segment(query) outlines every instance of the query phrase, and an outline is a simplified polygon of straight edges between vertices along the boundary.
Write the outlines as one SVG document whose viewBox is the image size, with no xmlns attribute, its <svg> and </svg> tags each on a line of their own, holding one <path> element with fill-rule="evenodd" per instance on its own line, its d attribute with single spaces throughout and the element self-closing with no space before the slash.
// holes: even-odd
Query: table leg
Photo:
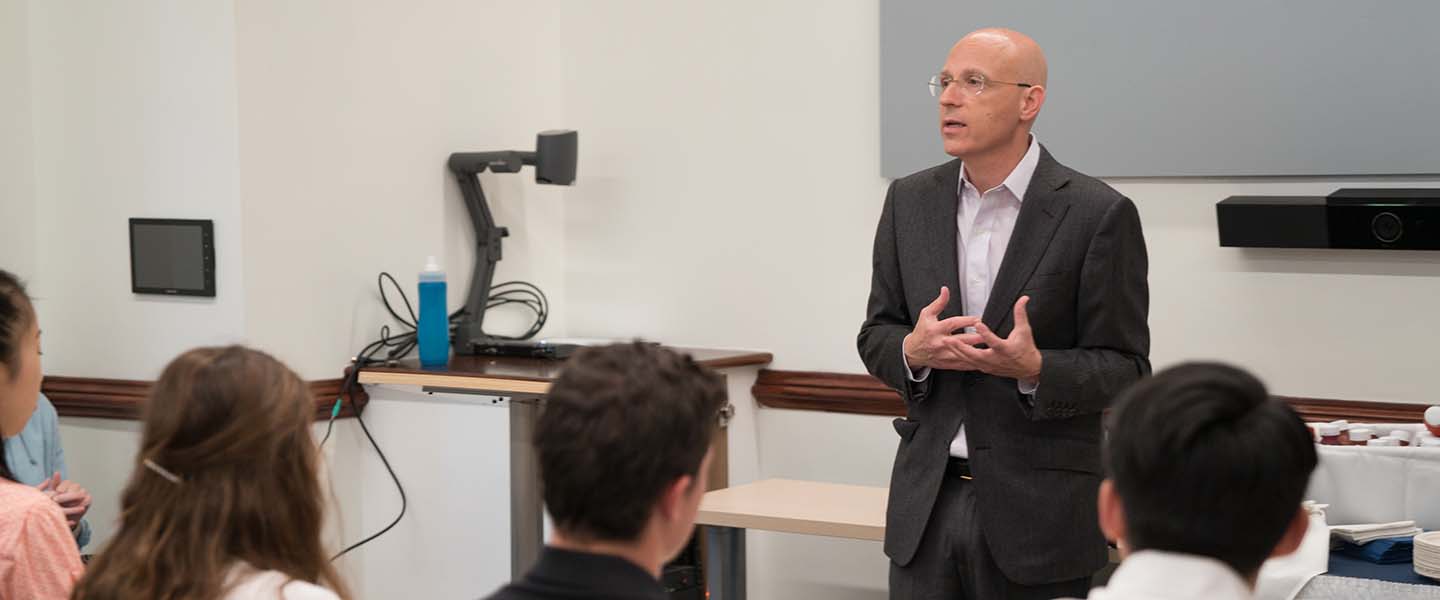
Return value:
<svg viewBox="0 0 1440 600">
<path fill-rule="evenodd" d="M 705 578 L 709 600 L 746 600 L 745 529 L 726 527 L 706 526 L 705 536 L 706 540 Z"/>
<path fill-rule="evenodd" d="M 512 579 L 518 581 L 526 574 L 538 559 L 543 547 L 543 501 L 540 488 L 538 458 L 531 441 L 541 407 L 539 399 L 516 397 L 511 399 L 509 408 L 510 418 L 511 559 Z"/>
</svg>

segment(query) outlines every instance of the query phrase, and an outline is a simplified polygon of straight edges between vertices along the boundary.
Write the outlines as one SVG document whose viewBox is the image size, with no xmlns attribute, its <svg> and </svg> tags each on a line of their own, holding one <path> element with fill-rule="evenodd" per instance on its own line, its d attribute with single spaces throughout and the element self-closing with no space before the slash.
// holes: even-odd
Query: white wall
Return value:
<svg viewBox="0 0 1440 600">
<path fill-rule="evenodd" d="M 34 170 L 30 82 L 28 9 L 24 2 L 0 2 L 0 81 L 5 82 L 0 87 L 0 232 L 0 268 L 26 278 L 33 276 L 36 260 L 36 209 L 34 194 Z"/>
<path fill-rule="evenodd" d="M 566 268 L 570 331 L 580 335 L 617 336 L 640 334 L 694 345 L 763 348 L 775 352 L 777 368 L 861 370 L 852 343 L 864 309 L 871 238 L 887 182 L 878 175 L 878 9 L 874 2 L 799 3 L 749 0 L 723 3 L 636 2 L 622 9 L 605 3 L 581 3 L 567 12 L 566 108 L 582 134 L 581 178 L 566 209 Z"/>
<path fill-rule="evenodd" d="M 32 291 L 38 297 L 50 373 L 91 377 L 154 378 L 165 363 L 185 348 L 240 339 L 244 329 L 243 296 L 240 292 L 242 259 L 236 155 L 233 9 L 229 1 L 194 2 L 170 0 L 139 3 L 29 2 L 31 87 L 34 145 L 37 264 Z M 130 290 L 127 218 L 133 217 L 214 218 L 217 267 L 217 297 L 212 300 L 133 295 Z"/>
<path fill-rule="evenodd" d="M 86 488 L 92 495 L 92 505 L 86 516 L 91 528 L 90 544 L 83 549 L 84 553 L 94 554 L 102 550 L 117 529 L 120 512 L 120 495 L 130 476 L 140 444 L 140 422 L 134 421 L 66 417 L 61 419 L 59 430 L 66 456 L 66 463 L 70 478 Z"/>
</svg>

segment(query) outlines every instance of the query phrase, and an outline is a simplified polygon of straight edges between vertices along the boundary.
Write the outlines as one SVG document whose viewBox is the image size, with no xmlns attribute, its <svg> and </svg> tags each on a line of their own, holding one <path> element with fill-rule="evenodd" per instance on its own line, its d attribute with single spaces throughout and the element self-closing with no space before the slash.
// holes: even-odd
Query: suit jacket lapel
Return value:
<svg viewBox="0 0 1440 600">
<path fill-rule="evenodd" d="M 1032 274 L 1069 208 L 1069 200 L 1057 192 L 1069 182 L 1067 171 L 1042 146 L 1040 157 L 1025 196 L 1006 251 L 994 281 L 982 320 L 999 336 L 1007 337 L 1013 325 L 1013 309 L 1021 290 Z"/>
<path fill-rule="evenodd" d="M 939 283 L 926 293 L 927 304 L 939 294 L 939 284 L 948 287 L 950 294 L 950 301 L 938 318 L 942 319 L 964 314 L 959 285 L 958 258 L 958 228 L 957 219 L 959 203 L 958 195 L 961 161 L 957 159 L 943 165 L 933 173 L 933 189 L 921 196 L 928 203 L 924 208 L 923 226 L 925 233 L 926 248 L 935 248 L 934 259 L 928 262 L 929 281 Z"/>
</svg>

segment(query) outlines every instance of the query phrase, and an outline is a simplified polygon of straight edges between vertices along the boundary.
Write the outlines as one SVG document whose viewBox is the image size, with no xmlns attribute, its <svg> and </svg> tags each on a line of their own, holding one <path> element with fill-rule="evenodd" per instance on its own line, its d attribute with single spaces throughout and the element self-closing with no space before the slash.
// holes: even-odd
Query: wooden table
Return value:
<svg viewBox="0 0 1440 600">
<path fill-rule="evenodd" d="M 697 524 L 707 526 L 705 578 L 710 600 L 744 600 L 746 596 L 745 551 L 745 530 L 750 529 L 878 541 L 883 541 L 888 488 L 778 479 L 769 479 L 705 493 L 697 517 Z"/>
<path fill-rule="evenodd" d="M 456 393 L 503 397 L 509 411 L 510 450 L 509 461 L 510 482 L 511 576 L 520 579 L 538 557 L 543 546 L 543 501 L 540 491 L 538 462 L 531 441 L 535 423 L 545 396 L 565 364 L 563 360 L 532 358 L 483 356 L 453 356 L 445 368 L 423 369 L 414 358 L 390 365 L 366 367 L 359 372 L 359 384 L 418 386 L 425 392 Z M 699 363 L 714 370 L 768 364 L 772 358 L 770 353 L 738 350 L 671 348 L 693 357 Z M 722 487 L 728 484 L 725 438 L 717 435 L 717 451 L 709 474 L 713 486 Z"/>
</svg>

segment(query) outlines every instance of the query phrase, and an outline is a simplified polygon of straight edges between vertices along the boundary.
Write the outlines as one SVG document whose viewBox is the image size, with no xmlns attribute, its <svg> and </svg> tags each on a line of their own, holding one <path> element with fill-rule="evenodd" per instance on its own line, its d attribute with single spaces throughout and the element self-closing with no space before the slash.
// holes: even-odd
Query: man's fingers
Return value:
<svg viewBox="0 0 1440 600">
<path fill-rule="evenodd" d="M 976 325 L 976 332 L 986 345 L 992 348 L 997 348 L 1006 341 L 999 337 L 982 322 Z"/>
<path fill-rule="evenodd" d="M 957 345 L 951 338 L 943 338 L 939 340 L 940 346 L 934 354 L 933 366 L 942 369 L 956 371 L 971 371 L 976 370 L 976 366 L 966 359 L 953 347 Z"/>
<path fill-rule="evenodd" d="M 964 344 L 951 344 L 952 348 L 968 361 L 974 364 L 979 368 L 987 364 L 993 350 L 987 349 L 981 349 L 972 345 Z"/>
<path fill-rule="evenodd" d="M 967 360 L 954 356 L 947 356 L 947 357 L 936 360 L 934 364 L 935 368 L 952 371 L 973 371 L 978 370 L 978 367 Z"/>
<path fill-rule="evenodd" d="M 948 287 L 942 286 L 937 297 L 934 301 L 921 310 L 921 316 L 926 317 L 933 318 L 941 312 L 945 308 L 948 303 L 949 297 Z"/>
<path fill-rule="evenodd" d="M 980 321 L 979 317 L 969 316 L 956 316 L 942 320 L 937 323 L 938 327 L 947 334 L 967 327 L 976 326 Z"/>
<path fill-rule="evenodd" d="M 951 335 L 946 338 L 950 342 L 973 346 L 981 344 L 985 342 L 981 335 L 977 333 L 961 333 Z"/>
<path fill-rule="evenodd" d="M 1030 325 L 1028 318 L 1027 306 L 1030 299 L 1028 295 L 1018 299 L 1014 307 L 1014 321 L 1016 329 L 1029 329 Z"/>
</svg>

